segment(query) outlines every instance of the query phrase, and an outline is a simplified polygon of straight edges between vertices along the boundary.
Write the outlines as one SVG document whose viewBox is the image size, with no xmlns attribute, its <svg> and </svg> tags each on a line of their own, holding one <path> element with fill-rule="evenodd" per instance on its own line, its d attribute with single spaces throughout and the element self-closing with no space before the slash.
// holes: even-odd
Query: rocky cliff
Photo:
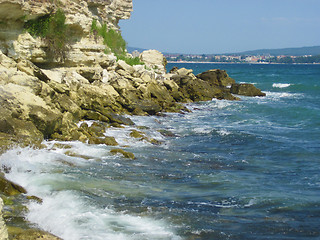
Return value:
<svg viewBox="0 0 320 240">
<path fill-rule="evenodd" d="M 107 28 L 119 32 L 118 20 L 129 18 L 132 10 L 132 0 L 92 0 L 88 1 L 76 0 L 0 0 L 0 154 L 15 145 L 30 146 L 41 148 L 41 142 L 45 139 L 57 139 L 67 141 L 76 140 L 91 144 L 97 144 L 117 145 L 114 139 L 103 136 L 104 128 L 109 125 L 118 126 L 122 124 L 133 124 L 130 119 L 120 116 L 126 114 L 150 115 L 162 112 L 171 112 L 188 111 L 181 103 L 197 101 L 207 101 L 213 98 L 233 100 L 239 100 L 231 92 L 245 95 L 247 86 L 235 85 L 235 81 L 223 70 L 211 70 L 195 76 L 191 70 L 174 68 L 167 74 L 166 69 L 166 60 L 161 53 L 155 50 L 146 51 L 140 54 L 138 65 L 130 65 L 125 61 L 132 58 L 128 53 L 124 60 L 120 60 L 108 45 L 105 36 L 94 31 L 93 23 L 98 25 L 97 29 Z M 33 34 L 25 27 L 31 22 L 38 24 L 49 20 L 59 11 L 63 13 L 63 27 L 68 29 L 68 42 L 63 57 L 52 57 L 49 50 L 52 39 Z M 97 124 L 90 127 L 76 124 L 81 120 L 97 120 L 104 124 Z M 260 91 L 250 86 L 250 95 L 264 95 Z"/>
</svg>

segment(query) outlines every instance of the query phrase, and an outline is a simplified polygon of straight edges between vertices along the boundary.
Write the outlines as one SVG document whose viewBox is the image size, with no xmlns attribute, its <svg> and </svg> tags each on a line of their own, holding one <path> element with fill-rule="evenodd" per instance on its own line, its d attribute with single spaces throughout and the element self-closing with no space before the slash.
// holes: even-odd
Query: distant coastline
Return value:
<svg viewBox="0 0 320 240">
<path fill-rule="evenodd" d="M 272 63 L 266 62 L 216 62 L 194 61 L 167 61 L 167 62 L 172 64 L 176 63 L 180 63 L 185 64 L 185 63 L 198 64 L 235 64 L 242 65 L 240 64 L 249 65 L 253 64 L 258 65 L 320 65 L 320 63 L 278 63 L 270 62 Z"/>
</svg>

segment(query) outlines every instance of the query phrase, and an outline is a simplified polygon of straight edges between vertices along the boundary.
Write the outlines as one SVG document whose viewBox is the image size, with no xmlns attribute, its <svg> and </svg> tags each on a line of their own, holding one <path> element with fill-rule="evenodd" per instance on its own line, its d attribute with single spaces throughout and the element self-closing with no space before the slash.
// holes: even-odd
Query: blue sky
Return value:
<svg viewBox="0 0 320 240">
<path fill-rule="evenodd" d="M 163 52 L 192 53 L 221 53 L 236 52 L 266 48 L 278 48 L 312 46 L 320 45 L 320 0 L 196 0 L 133 0 L 133 6 L 134 10 L 130 19 L 120 21 L 121 32 L 129 46 L 150 49 L 156 49 Z"/>
</svg>

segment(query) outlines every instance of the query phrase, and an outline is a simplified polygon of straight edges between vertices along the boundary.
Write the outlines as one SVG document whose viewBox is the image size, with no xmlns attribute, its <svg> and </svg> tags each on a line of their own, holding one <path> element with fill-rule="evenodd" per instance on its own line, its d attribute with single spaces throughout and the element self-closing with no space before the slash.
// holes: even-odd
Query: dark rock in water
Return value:
<svg viewBox="0 0 320 240">
<path fill-rule="evenodd" d="M 184 100 L 188 103 L 188 99 L 192 101 L 208 101 L 214 98 L 221 99 L 233 100 L 237 100 L 237 98 L 231 95 L 228 89 L 221 85 L 216 85 L 217 81 L 212 78 L 211 80 L 207 79 L 208 80 L 203 80 L 199 78 L 193 78 L 187 75 L 175 75 L 171 78 L 180 86 L 179 90 L 183 95 L 185 99 Z"/>
<path fill-rule="evenodd" d="M 241 84 L 236 83 L 232 84 L 230 91 L 233 95 L 234 94 L 246 96 L 266 96 L 266 94 L 262 92 L 261 91 L 261 90 L 257 88 L 252 84 L 247 84 L 249 83 Z"/>
<path fill-rule="evenodd" d="M 177 137 L 177 135 L 172 132 L 168 130 L 160 129 L 162 130 L 158 130 L 158 132 L 162 135 L 166 137 Z"/>
<path fill-rule="evenodd" d="M 117 123 L 127 125 L 134 125 L 133 121 L 129 118 L 124 117 L 120 115 L 115 114 L 110 112 L 111 113 L 105 114 L 105 115 L 109 118 L 111 123 Z"/>
<path fill-rule="evenodd" d="M 118 144 L 114 137 L 108 137 L 108 136 L 104 138 L 104 144 L 110 146 L 117 146 Z"/>
<path fill-rule="evenodd" d="M 211 70 L 209 70 L 205 72 L 198 74 L 197 77 L 214 85 L 219 86 L 224 86 L 222 87 L 230 86 L 235 83 L 235 80 L 229 77 L 225 70 L 215 69 Z"/>
</svg>

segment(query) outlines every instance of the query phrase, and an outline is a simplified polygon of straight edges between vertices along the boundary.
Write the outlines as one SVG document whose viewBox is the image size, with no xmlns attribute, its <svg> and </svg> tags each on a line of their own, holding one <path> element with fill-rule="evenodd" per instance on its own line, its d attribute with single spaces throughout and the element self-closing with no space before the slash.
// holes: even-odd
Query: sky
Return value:
<svg viewBox="0 0 320 240">
<path fill-rule="evenodd" d="M 320 0 L 133 0 L 133 11 L 130 20 L 121 20 L 119 24 L 124 38 L 130 47 L 150 49 L 156 49 L 162 52 L 194 54 L 215 54 L 239 52 L 249 50 L 312 46 L 320 46 Z"/>
</svg>

